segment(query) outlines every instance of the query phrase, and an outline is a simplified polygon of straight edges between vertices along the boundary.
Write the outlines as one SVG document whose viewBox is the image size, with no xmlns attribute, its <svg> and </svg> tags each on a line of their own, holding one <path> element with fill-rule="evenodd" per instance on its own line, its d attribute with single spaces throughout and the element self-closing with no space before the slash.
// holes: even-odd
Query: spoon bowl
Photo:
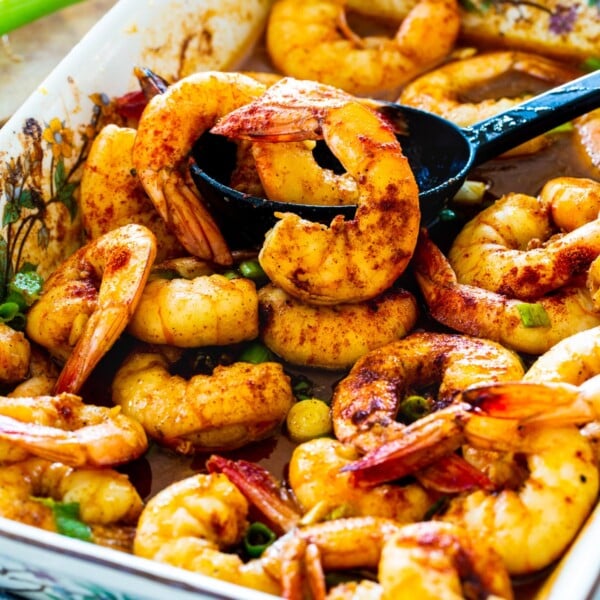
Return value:
<svg viewBox="0 0 600 600">
<path fill-rule="evenodd" d="M 378 102 L 378 110 L 394 122 L 403 124 L 403 132 L 396 134 L 417 181 L 423 226 L 429 227 L 438 221 L 440 213 L 459 190 L 472 168 L 575 118 L 600 107 L 600 71 L 596 71 L 534 97 L 508 110 L 468 127 L 459 127 L 438 115 L 395 103 Z M 308 220 L 328 224 L 338 213 L 352 219 L 356 206 L 329 206 L 278 202 L 242 193 L 229 186 L 229 178 L 235 165 L 235 145 L 221 136 L 206 133 L 196 145 L 192 154 L 191 175 L 200 192 L 232 247 L 262 244 L 265 234 L 277 221 L 276 212 L 293 212 Z M 323 165 L 335 169 L 335 158 L 332 163 Z"/>
</svg>

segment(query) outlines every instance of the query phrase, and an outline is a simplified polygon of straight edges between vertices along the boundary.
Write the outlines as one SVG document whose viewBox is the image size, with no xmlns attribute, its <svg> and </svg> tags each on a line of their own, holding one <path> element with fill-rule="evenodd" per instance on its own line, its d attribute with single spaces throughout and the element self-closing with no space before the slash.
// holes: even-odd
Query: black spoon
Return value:
<svg viewBox="0 0 600 600">
<path fill-rule="evenodd" d="M 600 106 L 600 71 L 595 71 L 530 99 L 510 109 L 471 126 L 462 128 L 434 114 L 398 104 L 382 102 L 380 110 L 394 121 L 405 124 L 406 133 L 399 133 L 398 137 L 418 183 L 423 225 L 429 227 L 438 220 L 440 212 L 457 193 L 472 168 L 511 149 Z M 355 207 L 299 205 L 271 201 L 238 192 L 226 185 L 235 160 L 223 138 L 211 139 L 203 138 L 193 153 L 195 161 L 191 168 L 192 177 L 223 229 L 224 234 L 232 244 L 261 243 L 265 232 L 276 222 L 273 212 L 296 212 L 307 219 L 328 224 L 336 214 L 353 215 Z"/>
</svg>

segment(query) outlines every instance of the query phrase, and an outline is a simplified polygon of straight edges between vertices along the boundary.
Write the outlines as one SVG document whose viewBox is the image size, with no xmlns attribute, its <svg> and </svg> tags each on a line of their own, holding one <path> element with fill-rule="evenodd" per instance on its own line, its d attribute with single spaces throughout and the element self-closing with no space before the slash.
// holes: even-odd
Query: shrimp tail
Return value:
<svg viewBox="0 0 600 600">
<path fill-rule="evenodd" d="M 131 315 L 130 308 L 125 306 L 110 306 L 92 314 L 86 324 L 84 331 L 78 340 L 73 351 L 65 363 L 56 382 L 54 393 L 59 394 L 63 392 L 77 393 L 93 369 L 117 340 L 127 325 Z"/>
<path fill-rule="evenodd" d="M 235 485 L 251 504 L 262 512 L 265 517 L 283 533 L 292 530 L 297 524 L 300 518 L 300 513 L 284 495 L 280 485 L 269 472 L 257 464 L 242 460 L 233 461 L 217 455 L 213 455 L 206 461 L 206 467 L 210 473 L 223 473 Z"/>
<path fill-rule="evenodd" d="M 461 399 L 474 407 L 476 413 L 480 413 L 486 416 L 502 419 L 517 419 L 521 425 L 535 424 L 556 425 L 578 424 L 586 423 L 597 418 L 593 409 L 580 395 L 577 387 L 566 383 L 509 382 L 473 386 L 462 392 Z"/>
<path fill-rule="evenodd" d="M 433 413 L 415 423 L 415 427 L 405 429 L 402 436 L 384 444 L 355 461 L 341 468 L 343 472 L 350 472 L 353 483 L 365 487 L 391 481 L 412 474 L 433 464 L 459 448 L 463 440 L 462 427 L 460 423 L 460 417 L 465 405 L 454 405 L 446 409 Z"/>
<path fill-rule="evenodd" d="M 426 468 L 416 473 L 415 476 L 424 487 L 446 494 L 454 494 L 471 491 L 475 489 L 482 489 L 486 491 L 494 491 L 496 487 L 486 474 L 473 466 L 458 454 L 448 454 Z"/>
<path fill-rule="evenodd" d="M 86 465 L 86 453 L 79 445 L 77 441 L 69 437 L 67 432 L 50 427 L 33 423 L 25 423 L 10 417 L 0 415 L 0 439 L 8 441 L 34 454 L 40 458 L 77 467 Z"/>
</svg>

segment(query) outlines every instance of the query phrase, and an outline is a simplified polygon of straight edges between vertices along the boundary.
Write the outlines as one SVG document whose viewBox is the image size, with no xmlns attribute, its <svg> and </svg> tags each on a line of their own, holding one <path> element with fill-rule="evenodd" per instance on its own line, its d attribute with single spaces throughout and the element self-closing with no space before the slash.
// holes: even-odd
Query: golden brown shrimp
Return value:
<svg viewBox="0 0 600 600">
<path fill-rule="evenodd" d="M 156 240 L 154 234 L 144 226 L 130 224 L 111 231 L 79 249 L 52 273 L 44 284 L 42 297 L 29 309 L 26 330 L 27 334 L 31 339 L 49 350 L 51 354 L 65 363 L 56 384 L 55 392 L 77 392 L 93 369 L 122 333 L 138 303 L 150 272 L 156 253 Z"/>
<path fill-rule="evenodd" d="M 564 176 L 551 179 L 543 187 L 539 196 L 549 202 L 553 223 L 560 229 L 566 231 L 572 231 L 600 217 L 600 184 L 596 180 L 580 177 L 568 177 Z"/>
<path fill-rule="evenodd" d="M 113 402 L 122 407 L 124 413 L 140 422 L 150 437 L 162 444 L 184 454 L 205 451 L 230 450 L 270 436 L 284 420 L 293 402 L 293 397 L 289 379 L 279 363 L 269 362 L 254 364 L 240 362 L 217 367 L 211 375 L 196 375 L 188 380 L 169 372 L 169 364 L 163 356 L 154 353 L 134 352 L 125 361 L 116 373 L 112 385 Z"/>
<path fill-rule="evenodd" d="M 279 595 L 281 588 L 277 579 L 267 573 L 259 559 L 244 564 L 238 554 L 225 552 L 240 543 L 249 524 L 247 519 L 248 503 L 238 489 L 222 474 L 198 474 L 172 484 L 160 491 L 148 501 L 139 519 L 134 542 L 134 554 L 252 588 Z"/>
<path fill-rule="evenodd" d="M 499 556 L 484 540 L 450 523 L 424 522 L 402 525 L 392 520 L 372 517 L 357 517 L 336 520 L 294 530 L 270 546 L 260 560 L 269 572 L 278 573 L 283 583 L 283 597 L 298 600 L 306 596 L 306 587 L 312 592 L 311 597 L 332 599 L 346 597 L 344 589 L 334 589 L 326 595 L 324 570 L 364 569 L 378 571 L 379 586 L 359 584 L 358 591 L 380 592 L 374 597 L 383 599 L 420 597 L 433 599 L 442 598 L 513 598 L 511 582 Z"/>
<path fill-rule="evenodd" d="M 520 358 L 514 353 L 492 341 L 460 335 L 416 332 L 399 341 L 393 342 L 370 352 L 358 360 L 348 375 L 337 385 L 333 395 L 332 408 L 335 435 L 342 443 L 351 443 L 364 453 L 387 441 L 402 436 L 406 426 L 395 419 L 404 396 L 414 393 L 416 388 L 422 388 L 439 382 L 439 388 L 435 402 L 439 406 L 450 404 L 463 389 L 478 382 L 487 381 L 502 381 L 520 379 L 524 372 Z"/>
<path fill-rule="evenodd" d="M 315 142 L 306 140 L 293 142 L 252 142 L 252 154 L 256 170 L 266 197 L 274 201 L 305 204 L 330 205 L 355 205 L 360 197 L 355 179 L 347 173 L 337 175 L 333 170 L 321 167 L 316 160 L 313 153 Z"/>
<path fill-rule="evenodd" d="M 432 317 L 441 323 L 461 333 L 494 340 L 516 351 L 532 354 L 542 354 L 559 341 L 579 331 L 600 325 L 600 314 L 596 310 L 589 292 L 585 287 L 565 287 L 551 295 L 538 298 L 534 304 L 528 303 L 477 287 L 458 283 L 456 276 L 445 256 L 423 230 L 419 239 L 412 264 L 415 270 L 415 275 Z M 548 320 L 548 324 L 528 323 L 528 313 L 533 310 L 538 311 Z"/>
<path fill-rule="evenodd" d="M 538 197 L 515 193 L 507 194 L 483 210 L 463 227 L 454 240 L 448 254 L 448 259 L 460 284 L 468 284 L 518 299 L 533 300 L 573 282 L 576 277 L 586 273 L 591 263 L 600 253 L 600 221 L 592 209 L 585 208 L 587 214 L 592 213 L 593 219 L 571 231 L 561 233 L 552 218 L 555 213 L 559 219 L 566 210 L 567 201 L 561 187 L 569 188 L 568 195 L 584 197 L 577 203 L 584 206 L 599 205 L 600 183 L 589 179 L 559 178 L 545 185 Z M 555 194 L 559 205 L 553 210 Z"/>
<path fill-rule="evenodd" d="M 346 468 L 353 471 L 354 479 L 364 485 L 372 485 L 410 473 L 433 462 L 439 457 L 467 442 L 477 447 L 504 452 L 514 452 L 525 458 L 527 471 L 515 489 L 508 488 L 492 491 L 480 490 L 455 496 L 440 519 L 462 525 L 471 533 L 482 534 L 501 556 L 509 572 L 514 575 L 530 573 L 543 568 L 559 557 L 571 542 L 596 502 L 598 491 L 598 470 L 592 448 L 576 427 L 560 421 L 555 427 L 547 422 L 537 424 L 527 419 L 520 421 L 509 410 L 506 420 L 479 414 L 485 407 L 478 403 L 475 412 L 466 404 L 454 405 L 430 415 L 408 426 L 404 437 L 381 447 Z M 484 398 L 489 387 L 510 388 L 513 384 L 500 383 L 493 386 L 484 386 Z M 579 420 L 580 415 L 575 409 L 573 420 Z"/>
<path fill-rule="evenodd" d="M 577 141 L 584 156 L 591 164 L 595 169 L 600 170 L 600 108 L 574 120 L 574 125 L 577 136 Z"/>
<path fill-rule="evenodd" d="M 529 76 L 548 87 L 553 87 L 576 78 L 581 74 L 578 70 L 542 56 L 516 51 L 499 51 L 485 53 L 464 59 L 452 61 L 416 78 L 404 87 L 398 102 L 440 115 L 461 126 L 468 126 L 497 114 L 527 99 L 531 95 L 523 93 L 515 97 L 487 98 L 478 102 L 469 102 L 464 100 L 470 91 L 508 73 L 517 73 Z M 537 151 L 549 142 L 548 136 L 541 136 L 510 151 L 511 154 L 523 154 Z"/>
<path fill-rule="evenodd" d="M 336 216 L 329 226 L 304 220 L 292 213 L 285 213 L 265 237 L 259 256 L 260 263 L 273 283 L 291 295 L 311 304 L 336 304 L 363 301 L 374 297 L 388 288 L 406 268 L 411 257 L 418 233 L 420 214 L 417 183 L 391 127 L 375 112 L 357 102 L 351 102 L 335 88 L 286 78 L 270 88 L 263 97 L 226 117 L 213 132 L 236 137 L 266 137 L 270 139 L 315 139 L 321 132 L 328 146 L 359 184 L 360 196 L 354 220 L 345 220 L 342 215 Z"/>
<path fill-rule="evenodd" d="M 393 39 L 377 36 L 362 38 L 355 34 L 346 23 L 345 0 L 278 0 L 272 7 L 267 26 L 266 38 L 269 55 L 275 67 L 286 75 L 326 83 L 358 95 L 367 95 L 393 93 L 403 84 L 446 58 L 453 48 L 459 29 L 460 21 L 457 2 L 453 0 L 421 0 L 404 19 Z"/>
<path fill-rule="evenodd" d="M 359 458 L 359 453 L 354 447 L 330 438 L 318 438 L 301 444 L 295 448 L 290 459 L 288 470 L 288 481 L 303 514 L 302 523 L 328 519 L 336 514 L 340 517 L 361 516 L 370 516 L 390 518 L 402 523 L 418 521 L 424 518 L 434 501 L 434 497 L 418 484 L 396 485 L 385 484 L 368 488 L 355 487 L 350 480 L 350 474 L 341 471 L 342 467 Z"/>
<path fill-rule="evenodd" d="M 261 314 L 260 335 L 264 343 L 275 353 L 290 363 L 330 369 L 343 369 L 351 367 L 360 357 L 369 351 L 407 335 L 416 323 L 418 313 L 416 300 L 412 294 L 400 288 L 391 288 L 375 298 L 366 302 L 331 306 L 313 306 L 298 300 L 269 283 L 258 291 Z"/>
<path fill-rule="evenodd" d="M 264 92 L 265 86 L 254 79 L 241 74 L 212 71 L 204 71 L 187 76 L 169 87 L 166 92 L 151 99 L 145 109 L 140 120 L 133 149 L 133 161 L 139 178 L 157 210 L 189 253 L 222 264 L 231 264 L 232 260 L 229 249 L 219 230 L 191 181 L 188 171 L 188 158 L 194 142 L 222 116 L 242 105 L 251 101 Z"/>
<path fill-rule="evenodd" d="M 67 503 L 75 502 L 79 504 L 79 515 L 82 521 L 88 524 L 105 525 L 117 523 L 134 525 L 142 509 L 142 500 L 127 476 L 111 469 L 99 469 L 73 468 L 66 465 L 37 458 L 31 458 L 24 461 L 9 465 L 0 466 L 0 516 L 52 531 L 57 530 L 52 509 L 38 499 L 47 497 Z"/>
<path fill-rule="evenodd" d="M 84 404 L 80 396 L 64 393 L 56 396 L 22 397 L 2 397 L 0 404 L 0 439 L 21 450 L 26 456 L 31 454 L 49 460 L 59 461 L 70 466 L 111 466 L 128 462 L 142 455 L 147 450 L 147 438 L 141 425 L 135 420 L 121 413 L 118 407 L 111 408 Z"/>
<path fill-rule="evenodd" d="M 167 344 L 179 347 L 194 347 L 231 344 L 256 338 L 259 332 L 258 319 L 258 298 L 254 282 L 245 278 L 230 279 L 207 268 L 203 272 L 195 273 L 188 278 L 182 277 L 162 279 L 159 274 L 146 284 L 137 307 L 132 316 L 127 329 L 130 334 L 145 342 L 157 344 Z M 157 267 L 158 273 L 168 265 L 163 263 Z"/>
<path fill-rule="evenodd" d="M 31 345 L 23 333 L 14 329 L 5 323 L 0 323 L 0 384 L 14 384 L 24 380 L 28 373 L 31 356 Z"/>
<path fill-rule="evenodd" d="M 132 150 L 136 135 L 136 129 L 109 124 L 102 129 L 94 139 L 83 169 L 81 183 L 79 200 L 83 227 L 89 239 L 93 240 L 110 231 L 126 224 L 135 223 L 148 227 L 157 237 L 157 261 L 184 255 L 185 251 L 174 234 L 169 229 L 164 219 L 161 218 L 146 193 L 135 172 L 132 156 Z"/>
<path fill-rule="evenodd" d="M 460 397 L 476 406 L 461 402 L 431 414 L 407 426 L 403 436 L 373 451 L 345 469 L 352 471 L 355 482 L 365 485 L 373 485 L 409 474 L 426 466 L 466 442 L 476 447 L 488 450 L 517 453 L 525 459 L 527 468 L 515 489 L 481 490 L 455 496 L 440 519 L 462 525 L 471 533 L 482 534 L 501 556 L 509 572 L 514 575 L 529 573 L 543 568 L 559 557 L 573 539 L 596 502 L 598 490 L 598 469 L 591 446 L 573 423 L 582 422 L 581 410 L 575 405 L 569 407 L 567 420 L 562 405 L 558 411 L 561 420 L 554 421 L 543 416 L 539 421 L 528 414 L 540 409 L 537 397 L 534 407 L 528 406 L 531 393 L 516 394 L 516 406 L 499 401 L 497 406 L 488 407 L 489 390 L 523 388 L 526 384 L 509 382 L 468 388 Z M 546 389 L 540 400 L 551 410 L 553 399 Z"/>
</svg>

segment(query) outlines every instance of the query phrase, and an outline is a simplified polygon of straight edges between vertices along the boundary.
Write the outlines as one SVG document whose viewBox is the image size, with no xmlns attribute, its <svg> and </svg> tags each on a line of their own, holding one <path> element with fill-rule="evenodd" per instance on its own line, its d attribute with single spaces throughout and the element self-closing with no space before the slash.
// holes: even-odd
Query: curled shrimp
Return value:
<svg viewBox="0 0 600 600">
<path fill-rule="evenodd" d="M 58 461 L 74 467 L 89 466 L 107 466 L 123 464 L 141 456 L 147 450 L 147 440 L 144 430 L 138 422 L 122 413 L 118 407 L 109 408 L 85 404 L 79 396 L 64 393 L 54 396 L 24 397 L 2 397 L 0 404 L 0 440 L 8 442 L 9 447 L 18 448 L 26 456 L 31 454 L 49 460 Z"/>
<path fill-rule="evenodd" d="M 289 76 L 322 82 L 358 95 L 384 94 L 397 91 L 398 87 L 447 57 L 454 45 L 460 22 L 457 3 L 453 0 L 420 0 L 405 18 L 393 39 L 374 36 L 362 38 L 355 34 L 346 23 L 345 0 L 279 0 L 272 7 L 266 30 L 267 48 L 272 61 L 278 70 Z"/>
<path fill-rule="evenodd" d="M 156 265 L 155 274 L 145 286 L 138 304 L 128 324 L 128 332 L 140 340 L 148 343 L 173 345 L 179 347 L 196 347 L 231 344 L 256 338 L 259 332 L 258 317 L 258 298 L 254 282 L 246 278 L 230 279 L 223 275 L 214 273 L 206 264 L 199 263 L 198 267 L 187 277 L 175 271 L 180 276 L 173 278 L 161 278 L 160 273 L 166 269 L 171 276 L 172 271 L 168 266 L 174 262 L 180 264 L 184 259 Z"/>
<path fill-rule="evenodd" d="M 474 89 L 508 73 L 518 73 L 527 75 L 549 87 L 553 87 L 579 77 L 580 72 L 556 61 L 534 54 L 515 51 L 497 51 L 477 55 L 464 59 L 449 62 L 415 78 L 404 87 L 398 101 L 404 104 L 441 115 L 460 126 L 469 126 L 510 108 L 528 98 L 530 94 L 521 94 L 516 97 L 489 98 L 476 102 L 464 101 L 464 97 Z M 548 136 L 540 136 L 509 152 L 513 154 L 521 154 L 535 152 L 548 143 Z"/>
<path fill-rule="evenodd" d="M 522 311 L 532 308 L 531 304 L 474 286 L 459 283 L 453 270 L 443 253 L 429 238 L 424 230 L 420 236 L 412 263 L 416 278 L 432 317 L 441 323 L 461 333 L 485 338 L 496 341 L 516 351 L 531 354 L 542 354 L 559 341 L 577 332 L 600 325 L 600 316 L 597 312 L 589 292 L 585 287 L 567 286 L 550 295 L 538 298 L 533 306 L 547 316 L 549 324 L 526 326 Z"/>
<path fill-rule="evenodd" d="M 519 357 L 513 352 L 492 341 L 460 335 L 416 332 L 399 341 L 393 342 L 370 352 L 358 360 L 347 376 L 335 388 L 332 401 L 332 411 L 334 430 L 337 439 L 344 443 L 351 443 L 362 451 L 368 451 L 389 440 L 403 436 L 406 426 L 395 419 L 403 398 L 417 390 L 440 383 L 435 401 L 438 406 L 444 406 L 454 401 L 456 396 L 465 388 L 478 382 L 493 380 L 497 381 L 520 379 L 524 371 Z"/>
<path fill-rule="evenodd" d="M 406 475 L 422 468 L 458 448 L 466 442 L 478 448 L 503 452 L 512 452 L 524 457 L 526 470 L 515 487 L 503 486 L 495 490 L 477 490 L 455 496 L 439 519 L 463 525 L 469 533 L 482 534 L 501 556 L 511 575 L 530 573 L 543 568 L 558 558 L 574 538 L 596 501 L 598 490 L 598 471 L 592 447 L 574 424 L 582 420 L 581 412 L 576 404 L 569 408 L 567 420 L 563 405 L 559 411 L 561 419 L 555 422 L 545 417 L 538 421 L 528 415 L 538 409 L 541 401 L 551 412 L 554 398 L 548 395 L 548 388 L 538 397 L 518 382 L 501 382 L 491 385 L 472 386 L 462 393 L 461 402 L 426 416 L 406 427 L 404 436 L 378 448 L 345 469 L 352 471 L 356 483 L 372 485 Z M 526 392 L 517 395 L 510 404 L 488 402 L 490 389 L 514 389 L 515 385 Z M 533 410 L 528 404 L 531 397 L 534 404 Z"/>
<path fill-rule="evenodd" d="M 389 342 L 406 336 L 415 325 L 418 314 L 416 300 L 411 293 L 400 288 L 391 288 L 375 298 L 366 302 L 331 306 L 316 306 L 307 304 L 294 298 L 272 284 L 267 284 L 258 291 L 261 315 L 260 335 L 264 343 L 275 353 L 290 363 L 330 369 L 343 369 L 351 367 L 362 355 Z"/>
<path fill-rule="evenodd" d="M 455 239 L 447 256 L 459 283 L 476 286 L 514 298 L 533 300 L 573 282 L 578 276 L 586 273 L 591 263 L 600 253 L 600 221 L 596 207 L 600 206 L 600 184 L 590 179 L 558 178 L 547 183 L 537 197 L 513 193 L 504 196 L 482 211 L 464 226 Z M 577 197 L 577 205 L 593 218 L 571 231 L 561 232 L 553 217 L 556 217 L 562 226 L 567 218 L 572 221 L 575 216 L 563 217 L 567 211 L 573 214 L 574 203 L 566 198 L 567 193 L 570 198 Z"/>
<path fill-rule="evenodd" d="M 356 517 L 335 520 L 291 531 L 268 548 L 261 559 L 269 573 L 279 573 L 283 584 L 283 597 L 293 600 L 304 598 L 309 590 L 312 598 L 338 599 L 352 597 L 364 597 L 359 593 L 365 590 L 377 598 L 488 598 L 513 598 L 512 589 L 509 576 L 498 554 L 479 536 L 471 536 L 459 526 L 448 523 L 424 522 L 402 525 L 393 520 L 371 517 Z M 377 572 L 379 583 L 342 584 L 335 587 L 327 594 L 324 573 L 328 570 L 365 569 Z"/>
<path fill-rule="evenodd" d="M 189 155 L 196 140 L 222 116 L 236 108 L 251 101 L 264 92 L 265 86 L 254 79 L 239 73 L 204 71 L 187 76 L 170 86 L 165 93 L 154 96 L 149 102 L 141 116 L 133 149 L 133 160 L 139 179 L 160 215 L 169 225 L 187 251 L 193 255 L 227 265 L 232 263 L 231 253 L 217 226 L 196 190 L 187 171 Z"/>
<path fill-rule="evenodd" d="M 55 500 L 67 503 L 76 502 L 79 506 L 79 516 L 84 523 L 97 526 L 115 524 L 134 525 L 142 509 L 142 501 L 137 491 L 126 476 L 112 469 L 100 469 L 76 468 L 38 458 L 31 458 L 20 462 L 0 467 L 0 485 L 3 491 L 0 497 L 0 516 L 51 531 L 57 530 L 52 508 L 40 501 L 40 498 L 50 497 Z"/>
<path fill-rule="evenodd" d="M 132 156 L 132 151 L 136 135 L 136 129 L 109 124 L 104 127 L 96 136 L 90 148 L 82 173 L 79 202 L 81 210 L 82 223 L 88 239 L 95 239 L 125 224 L 134 223 L 146 226 L 154 233 L 157 239 L 157 261 L 184 255 L 185 251 L 173 233 L 169 230 L 165 221 L 161 218 L 146 193 L 135 172 Z"/>
<path fill-rule="evenodd" d="M 130 224 L 111 231 L 82 247 L 58 267 L 44 283 L 42 297 L 29 309 L 26 330 L 29 338 L 44 347 L 64 364 L 55 387 L 55 393 L 66 392 L 76 393 L 97 364 L 123 332 L 140 298 L 156 255 L 156 240 L 154 234 L 144 226 Z"/>
<path fill-rule="evenodd" d="M 294 449 L 288 466 L 288 481 L 303 514 L 302 522 L 307 522 L 312 519 L 324 520 L 336 514 L 340 516 L 371 516 L 389 518 L 404 523 L 418 521 L 424 518 L 434 501 L 434 496 L 417 483 L 403 485 L 387 484 L 365 488 L 353 485 L 350 479 L 350 474 L 342 471 L 343 467 L 359 458 L 359 454 L 355 447 L 330 438 L 318 438 L 301 444 Z"/>
<path fill-rule="evenodd" d="M 23 333 L 14 329 L 5 323 L 0 323 L 0 384 L 14 384 L 23 381 L 28 374 L 32 351 L 30 343 Z"/>
<path fill-rule="evenodd" d="M 227 551 L 240 543 L 248 527 L 248 503 L 236 486 L 223 474 L 198 474 L 167 486 L 148 501 L 139 518 L 133 548 L 135 555 L 152 559 L 220 579 L 278 595 L 281 590 L 278 580 L 265 571 L 261 561 L 255 560 L 245 564 L 237 554 Z"/>
<path fill-rule="evenodd" d="M 328 146 L 358 183 L 360 196 L 355 217 L 346 221 L 342 215 L 335 216 L 329 227 L 303 219 L 292 213 L 281 214 L 278 222 L 266 235 L 259 256 L 260 263 L 273 283 L 296 298 L 313 304 L 336 304 L 363 301 L 374 297 L 388 288 L 405 270 L 412 255 L 418 233 L 420 214 L 417 185 L 414 176 L 390 125 L 371 109 L 340 96 L 335 88 L 286 78 L 270 88 L 263 97 L 224 118 L 212 132 L 238 137 L 267 137 L 275 139 L 301 139 L 322 134 Z M 281 104 L 281 98 L 286 96 L 292 100 Z"/>
<path fill-rule="evenodd" d="M 216 367 L 211 375 L 196 375 L 188 379 L 170 373 L 168 361 L 160 354 L 148 352 L 133 352 L 117 371 L 112 384 L 112 398 L 114 403 L 122 407 L 124 413 L 140 422 L 150 437 L 162 444 L 184 454 L 205 451 L 230 450 L 270 436 L 284 420 L 293 402 L 290 380 L 279 363 L 269 362 L 254 364 L 241 362 Z"/>
</svg>

